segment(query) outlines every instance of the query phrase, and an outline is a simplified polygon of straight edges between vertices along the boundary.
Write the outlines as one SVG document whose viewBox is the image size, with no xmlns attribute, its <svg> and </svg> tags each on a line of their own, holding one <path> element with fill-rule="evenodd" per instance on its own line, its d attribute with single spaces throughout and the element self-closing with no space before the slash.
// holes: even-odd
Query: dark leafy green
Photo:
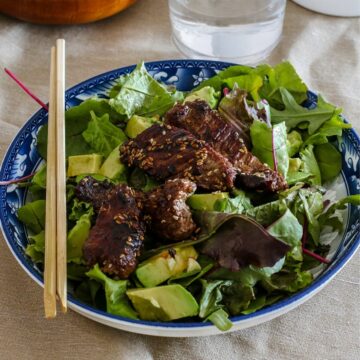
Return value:
<svg viewBox="0 0 360 360">
<path fill-rule="evenodd" d="M 31 231 L 36 234 L 40 233 L 45 227 L 45 200 L 38 200 L 28 203 L 21 207 L 18 211 L 18 219 Z"/>
<path fill-rule="evenodd" d="M 45 233 L 43 229 L 39 234 L 31 236 L 29 236 L 29 243 L 26 248 L 25 251 L 26 255 L 27 255 L 36 263 L 43 263 L 44 259 L 45 245 Z"/>
<path fill-rule="evenodd" d="M 30 184 L 29 189 L 34 198 L 39 199 L 45 199 L 46 181 L 46 164 L 39 169 L 33 177 Z"/>
<path fill-rule="evenodd" d="M 229 286 L 223 289 L 223 301 L 231 315 L 237 315 L 249 307 L 251 301 L 255 299 L 254 289 L 250 286 L 245 285 L 240 282 L 232 282 Z"/>
<path fill-rule="evenodd" d="M 321 176 L 321 181 L 330 181 L 336 178 L 340 174 L 342 166 L 342 160 L 340 152 L 330 143 L 326 143 L 315 146 L 314 151 L 315 157 L 320 170 Z"/>
<path fill-rule="evenodd" d="M 233 126 L 238 132 L 240 136 L 249 148 L 251 144 L 250 139 L 250 127 L 254 119 L 259 119 L 258 112 L 255 106 L 248 104 L 247 99 L 247 93 L 239 88 L 234 88 L 228 95 L 223 97 L 219 104 L 218 110 L 226 121 Z"/>
<path fill-rule="evenodd" d="M 147 192 L 153 189 L 160 184 L 155 180 L 146 174 L 145 172 L 138 168 L 135 168 L 131 173 L 129 179 L 129 185 L 133 187 L 138 190 L 143 190 L 141 191 Z"/>
<path fill-rule="evenodd" d="M 209 225 L 217 229 L 215 233 L 206 241 L 200 252 L 214 259 L 222 267 L 235 271 L 250 265 L 261 267 L 272 266 L 290 250 L 289 246 L 285 243 L 276 239 L 267 232 L 263 227 L 253 220 L 243 215 L 233 215 L 221 213 L 209 213 L 203 212 L 203 217 L 206 216 Z M 226 243 L 222 239 L 227 239 Z M 247 240 L 252 238 L 252 242 Z"/>
</svg>

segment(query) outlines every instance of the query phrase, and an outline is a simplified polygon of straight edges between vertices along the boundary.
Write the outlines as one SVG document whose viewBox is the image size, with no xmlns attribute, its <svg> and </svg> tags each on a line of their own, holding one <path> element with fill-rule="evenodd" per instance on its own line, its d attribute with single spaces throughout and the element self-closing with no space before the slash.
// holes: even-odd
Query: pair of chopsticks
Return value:
<svg viewBox="0 0 360 360">
<path fill-rule="evenodd" d="M 67 277 L 66 244 L 67 240 L 66 197 L 65 141 L 65 40 L 59 38 L 56 42 L 56 47 L 51 47 L 50 90 L 50 94 L 48 118 L 47 168 L 46 189 L 45 255 L 44 284 L 44 305 L 46 318 L 52 318 L 56 316 L 56 296 L 57 294 L 63 312 L 67 312 Z"/>
</svg>

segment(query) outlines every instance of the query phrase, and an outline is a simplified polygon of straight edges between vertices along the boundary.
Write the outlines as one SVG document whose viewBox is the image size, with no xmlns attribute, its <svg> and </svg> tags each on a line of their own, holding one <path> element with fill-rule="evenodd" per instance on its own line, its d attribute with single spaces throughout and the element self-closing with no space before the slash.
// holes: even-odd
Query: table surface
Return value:
<svg viewBox="0 0 360 360">
<path fill-rule="evenodd" d="M 42 289 L 29 278 L 14 259 L 0 234 L 0 359 L 9 359 L 221 359 L 360 359 L 359 252 L 325 289 L 303 305 L 281 317 L 256 327 L 228 334 L 202 338 L 180 339 L 159 338 L 128 333 L 107 327 L 87 319 L 72 311 L 53 320 L 45 320 L 43 314 Z M 11 68 L 41 99 L 47 100 L 48 93 L 50 48 L 58 37 L 64 37 L 67 42 L 67 86 L 71 86 L 96 74 L 143 60 L 172 59 L 183 57 L 171 42 L 166 0 L 141 0 L 127 11 L 111 18 L 94 24 L 70 27 L 57 26 L 51 27 L 26 24 L 0 15 L 0 66 Z M 360 129 L 359 95 L 360 73 L 360 18 L 336 18 L 313 13 L 288 1 L 282 40 L 267 61 L 272 65 L 284 59 L 289 59 L 312 90 L 322 90 L 330 101 L 343 107 L 345 116 L 351 121 L 355 128 Z M 0 75 L 0 159 L 4 156 L 7 147 L 25 121 L 38 109 L 38 105 L 31 100 L 5 75 Z"/>
</svg>

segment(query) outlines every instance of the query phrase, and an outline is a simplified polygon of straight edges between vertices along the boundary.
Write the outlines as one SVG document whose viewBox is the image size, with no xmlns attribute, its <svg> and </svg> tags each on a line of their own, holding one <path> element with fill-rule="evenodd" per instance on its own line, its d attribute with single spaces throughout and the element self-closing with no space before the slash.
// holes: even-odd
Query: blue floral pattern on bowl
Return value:
<svg viewBox="0 0 360 360">
<path fill-rule="evenodd" d="M 360 243 L 359 231 L 360 227 L 360 212 L 358 207 L 351 206 L 348 212 L 348 218 L 346 230 L 337 250 L 334 254 L 331 265 L 320 274 L 311 285 L 290 297 L 252 314 L 232 318 L 235 325 L 250 319 L 255 319 L 264 315 L 270 315 L 269 318 L 278 311 L 287 307 L 293 308 L 295 303 L 303 299 L 308 298 L 311 293 L 317 291 L 338 272 L 355 252 Z M 27 194 L 26 189 L 13 185 L 0 187 L 0 222 L 6 240 L 15 257 L 33 279 L 42 284 L 42 271 L 26 256 L 24 251 L 28 242 L 27 231 L 17 218 L 16 213 L 18 208 L 24 204 Z M 42 108 L 28 120 L 10 145 L 2 164 L 0 172 L 0 180 L 7 180 L 22 177 L 31 173 L 37 169 L 42 160 L 36 149 L 37 134 L 41 126 L 47 122 L 47 112 Z M 188 91 L 231 64 L 213 61 L 183 60 L 148 62 L 146 66 L 150 74 L 156 79 L 168 85 L 175 85 L 178 90 Z M 354 130 L 344 130 L 343 137 L 336 142 L 343 159 L 342 177 L 348 194 L 358 194 L 360 190 L 360 140 Z M 110 71 L 94 77 L 77 85 L 66 91 L 65 99 L 67 108 L 77 105 L 85 99 L 96 95 L 105 96 L 110 88 L 115 84 L 118 77 L 131 72 L 135 65 Z M 133 323 L 162 328 L 195 328 L 214 327 L 209 323 L 160 323 L 126 319 L 108 314 L 81 303 L 69 294 L 69 303 L 80 312 L 88 311 L 111 320 L 121 320 L 125 323 Z M 317 96 L 310 91 L 305 106 L 311 108 L 316 106 Z"/>
</svg>

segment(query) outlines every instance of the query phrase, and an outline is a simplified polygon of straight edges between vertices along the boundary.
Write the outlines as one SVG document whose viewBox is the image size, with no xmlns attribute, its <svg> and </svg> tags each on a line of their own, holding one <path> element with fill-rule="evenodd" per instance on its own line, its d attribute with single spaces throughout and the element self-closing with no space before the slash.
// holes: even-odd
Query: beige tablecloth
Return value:
<svg viewBox="0 0 360 360">
<path fill-rule="evenodd" d="M 0 359 L 205 359 L 345 359 L 360 359 L 359 254 L 357 254 L 327 287 L 307 303 L 281 317 L 253 328 L 229 334 L 203 338 L 181 339 L 169 339 L 138 335 L 112 329 L 89 320 L 72 311 L 51 321 L 43 319 L 42 289 L 27 276 L 13 257 L 0 234 Z M 182 57 L 171 42 L 166 0 L 139 0 L 137 4 L 123 13 L 99 23 L 73 27 L 50 27 L 30 25 L 0 15 L 0 64 L 13 70 L 38 96 L 46 101 L 48 97 L 48 88 L 50 47 L 59 36 L 67 39 L 67 86 L 108 70 L 137 62 L 141 59 L 152 60 Z M 344 107 L 344 113 L 359 131 L 360 125 L 359 97 L 360 71 L 360 19 L 328 17 L 310 12 L 288 1 L 284 32 L 281 42 L 268 60 L 272 65 L 283 59 L 290 59 L 311 89 L 323 90 L 329 100 Z M 9 143 L 29 116 L 38 109 L 38 105 L 31 100 L 4 74 L 0 74 L 0 158 L 2 158 Z"/>
</svg>

